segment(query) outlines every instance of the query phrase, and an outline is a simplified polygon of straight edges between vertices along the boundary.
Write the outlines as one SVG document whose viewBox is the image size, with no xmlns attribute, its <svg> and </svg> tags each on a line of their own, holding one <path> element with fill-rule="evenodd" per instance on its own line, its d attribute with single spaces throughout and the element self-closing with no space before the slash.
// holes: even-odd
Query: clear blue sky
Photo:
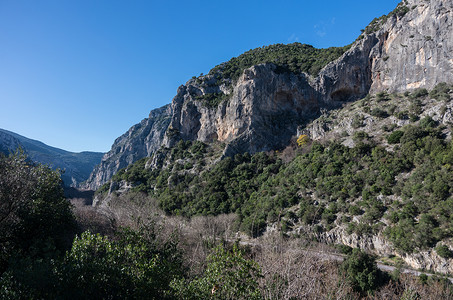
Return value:
<svg viewBox="0 0 453 300">
<path fill-rule="evenodd" d="M 345 45 L 354 41 L 362 29 L 375 17 L 388 13 L 398 4 L 398 0 L 366 1 L 259 0 L 199 1 L 168 1 L 64 0 L 0 0 L 0 127 L 59 148 L 77 152 L 87 150 L 105 152 L 109 150 L 115 138 L 127 131 L 132 125 L 147 117 L 151 109 L 170 103 L 178 87 L 193 76 L 208 72 L 212 67 L 250 49 L 270 44 L 300 42 L 320 48 Z"/>
</svg>

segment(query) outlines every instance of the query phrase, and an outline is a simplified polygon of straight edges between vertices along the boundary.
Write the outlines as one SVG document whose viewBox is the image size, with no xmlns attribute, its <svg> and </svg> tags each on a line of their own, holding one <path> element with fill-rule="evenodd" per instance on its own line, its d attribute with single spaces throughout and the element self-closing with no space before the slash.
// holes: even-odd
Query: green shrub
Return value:
<svg viewBox="0 0 453 300">
<path fill-rule="evenodd" d="M 375 108 L 371 110 L 370 114 L 373 116 L 381 118 L 385 118 L 389 116 L 387 112 L 386 111 L 379 108 Z"/>
<path fill-rule="evenodd" d="M 427 96 L 429 94 L 427 90 L 428 89 L 423 88 L 419 88 L 412 92 L 411 97 L 414 98 L 419 98 Z"/>
<path fill-rule="evenodd" d="M 182 275 L 182 258 L 181 253 L 177 247 L 178 241 L 171 237 L 166 241 L 156 242 L 157 233 L 154 228 L 148 226 L 140 232 L 135 232 L 128 230 L 121 231 L 116 240 L 111 241 L 104 237 L 86 232 L 75 239 L 72 248 L 67 254 L 59 272 L 61 274 L 60 297 L 66 299 L 164 299 L 170 291 L 170 282 Z"/>
<path fill-rule="evenodd" d="M 443 258 L 448 259 L 453 257 L 453 253 L 449 248 L 449 247 L 445 245 L 441 245 L 435 248 L 436 252 L 439 256 Z"/>
<path fill-rule="evenodd" d="M 395 144 L 399 143 L 402 136 L 403 136 L 404 132 L 399 130 L 397 130 L 393 132 L 388 136 L 387 135 L 387 140 L 389 144 Z"/>
<path fill-rule="evenodd" d="M 380 272 L 378 268 L 374 257 L 364 252 L 359 249 L 355 248 L 348 256 L 343 262 L 340 267 L 341 272 L 345 278 L 347 282 L 351 285 L 354 290 L 363 294 L 370 292 L 376 289 L 378 285 Z"/>
<path fill-rule="evenodd" d="M 246 52 L 237 57 L 233 58 L 227 62 L 217 66 L 212 69 L 208 74 L 216 74 L 219 80 L 226 79 L 237 80 L 244 70 L 252 66 L 264 63 L 274 63 L 277 67 L 277 72 L 286 72 L 299 73 L 304 72 L 315 76 L 325 65 L 341 56 L 351 46 L 339 47 L 334 47 L 323 49 L 317 49 L 310 45 L 297 43 L 287 45 L 281 44 L 277 44 L 254 49 Z"/>
<path fill-rule="evenodd" d="M 388 93 L 384 91 L 382 92 L 380 92 L 376 94 L 376 98 L 377 102 L 386 101 L 390 100 L 390 97 Z"/>
<path fill-rule="evenodd" d="M 451 98 L 449 93 L 453 90 L 453 85 L 447 85 L 444 81 L 443 83 L 439 83 L 429 94 L 430 97 L 439 101 L 449 101 Z"/>
<path fill-rule="evenodd" d="M 423 128 L 432 128 L 436 127 L 438 123 L 431 118 L 433 117 L 427 116 L 426 117 L 420 120 L 420 126 Z"/>
<path fill-rule="evenodd" d="M 256 262 L 246 259 L 241 251 L 235 245 L 231 251 L 227 250 L 219 245 L 207 259 L 207 267 L 202 276 L 193 280 L 181 279 L 173 281 L 172 286 L 175 294 L 178 299 L 192 299 L 194 300 L 201 299 L 262 299 L 258 281 L 262 276 L 260 268 Z"/>
</svg>

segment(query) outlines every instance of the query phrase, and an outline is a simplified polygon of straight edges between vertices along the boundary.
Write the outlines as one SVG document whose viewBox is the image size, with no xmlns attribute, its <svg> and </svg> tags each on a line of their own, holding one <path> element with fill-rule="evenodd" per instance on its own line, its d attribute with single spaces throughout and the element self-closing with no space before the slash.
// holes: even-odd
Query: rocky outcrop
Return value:
<svg viewBox="0 0 453 300">
<path fill-rule="evenodd" d="M 412 253 L 401 253 L 396 250 L 391 243 L 385 239 L 382 233 L 379 233 L 375 235 L 366 235 L 358 236 L 356 233 L 348 234 L 342 226 L 336 226 L 333 230 L 316 235 L 317 239 L 321 242 L 331 244 L 343 244 L 355 248 L 359 248 L 377 255 L 381 257 L 398 256 L 403 260 L 405 264 L 409 266 L 413 269 L 423 270 L 427 270 L 444 274 L 453 274 L 453 260 L 444 258 L 439 256 L 434 249 L 425 250 Z M 443 243 L 445 242 L 439 242 L 439 245 Z"/>
<path fill-rule="evenodd" d="M 449 0 L 433 0 L 429 1 L 415 0 L 402 1 L 400 7 L 409 11 L 402 17 L 398 17 L 398 14 L 393 14 L 377 33 L 379 41 L 370 53 L 372 80 L 371 91 L 385 90 L 402 92 L 409 89 L 422 88 L 432 89 L 437 84 L 441 82 L 453 83 L 453 2 Z"/>
<path fill-rule="evenodd" d="M 371 34 L 363 34 L 357 42 L 339 59 L 329 64 L 322 70 L 317 78 L 311 78 L 304 73 L 299 75 L 278 72 L 273 64 L 258 65 L 247 69 L 235 84 L 229 94 L 229 100 L 223 102 L 215 108 L 207 108 L 197 99 L 214 91 L 206 91 L 197 80 L 192 80 L 178 89 L 178 93 L 172 104 L 174 112 L 170 126 L 180 135 L 175 138 L 207 141 L 218 140 L 226 144 L 225 155 L 232 155 L 239 152 L 250 152 L 265 151 L 278 148 L 287 144 L 291 137 L 297 134 L 297 127 L 318 116 L 322 111 L 337 107 L 346 101 L 356 100 L 370 92 L 374 93 L 385 90 L 392 91 L 404 91 L 422 87 L 430 89 L 440 82 L 453 82 L 453 14 L 452 3 L 448 1 L 438 0 L 428 2 L 415 0 L 402 3 L 399 7 L 399 11 L 408 10 L 405 14 L 396 12 L 381 20 L 380 28 Z M 173 138 L 166 140 L 166 145 L 171 147 Z M 202 79 L 209 81 L 213 81 L 212 74 Z"/>
<path fill-rule="evenodd" d="M 227 144 L 223 155 L 230 156 L 236 153 L 266 151 L 284 147 L 296 133 L 298 127 L 317 117 L 322 111 L 337 107 L 346 101 L 354 100 L 366 95 L 372 85 L 369 58 L 369 54 L 378 40 L 374 34 L 358 42 L 337 61 L 328 65 L 322 70 L 317 78 L 313 78 L 306 74 L 281 73 L 275 65 L 270 63 L 262 64 L 244 70 L 242 75 L 227 93 L 228 98 L 215 107 L 209 107 L 200 99 L 210 93 L 224 93 L 220 87 L 213 91 L 205 89 L 206 83 L 214 79 L 216 75 L 206 75 L 201 83 L 194 79 L 187 82 L 185 86 L 181 86 L 172 102 L 173 114 L 170 126 L 177 134 L 165 139 L 165 146 L 172 146 L 177 139 L 200 140 L 206 142 L 217 140 Z"/>
<path fill-rule="evenodd" d="M 446 0 L 404 0 L 394 12 L 372 24 L 372 29 L 363 33 L 347 52 L 338 59 L 324 67 L 315 79 L 305 73 L 297 74 L 283 72 L 270 62 L 245 69 L 239 79 L 233 82 L 212 74 L 192 79 L 178 89 L 170 107 L 161 108 L 154 114 L 167 120 L 155 126 L 154 116 L 145 120 L 131 128 L 128 132 L 116 140 L 110 152 L 105 155 L 100 166 L 94 170 L 85 187 L 97 188 L 120 169 L 145 156 L 149 156 L 162 145 L 172 147 L 179 139 L 225 142 L 224 156 L 230 156 L 236 153 L 266 151 L 283 147 L 310 121 L 321 115 L 323 111 L 338 107 L 348 101 L 356 100 L 368 94 L 385 90 L 399 92 L 423 87 L 429 89 L 441 82 L 453 82 L 453 3 Z"/>
<path fill-rule="evenodd" d="M 169 104 L 162 107 L 151 111 L 148 118 L 133 126 L 124 134 L 115 140 L 110 151 L 103 156 L 100 164 L 95 167 L 87 181 L 81 185 L 82 188 L 95 190 L 110 179 L 117 171 L 127 166 L 144 157 L 149 156 L 161 147 L 164 136 L 169 124 L 172 110 Z"/>
<path fill-rule="evenodd" d="M 288 73 L 281 74 L 276 72 L 276 66 L 272 64 L 261 64 L 245 70 L 234 86 L 230 93 L 229 98 L 216 107 L 208 107 L 203 101 L 197 100 L 198 94 L 204 95 L 205 91 L 194 81 L 190 81 L 178 90 L 178 94 L 174 99 L 172 105 L 174 113 L 170 125 L 178 134 L 175 138 L 166 138 L 166 146 L 171 146 L 173 141 L 178 139 L 199 140 L 206 142 L 216 140 L 226 144 L 225 155 L 230 155 L 240 152 L 253 152 L 270 150 L 285 145 L 294 133 L 294 129 L 300 122 L 316 115 L 319 110 L 319 93 L 309 84 L 309 78 L 304 74 L 297 75 Z"/>
</svg>

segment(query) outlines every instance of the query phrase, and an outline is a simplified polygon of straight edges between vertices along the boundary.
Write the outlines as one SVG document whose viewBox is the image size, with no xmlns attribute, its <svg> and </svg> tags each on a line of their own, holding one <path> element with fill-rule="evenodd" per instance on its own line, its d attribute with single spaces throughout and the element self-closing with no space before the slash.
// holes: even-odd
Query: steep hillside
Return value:
<svg viewBox="0 0 453 300">
<path fill-rule="evenodd" d="M 234 213 L 238 216 L 237 229 L 251 236 L 257 236 L 277 230 L 292 236 L 310 236 L 324 242 L 344 244 L 369 250 L 382 256 L 397 255 L 414 268 L 424 268 L 444 273 L 453 272 L 453 262 L 449 258 L 452 249 L 451 204 L 453 193 L 453 147 L 450 128 L 453 124 L 453 84 L 440 84 L 433 90 L 418 89 L 411 93 L 379 93 L 330 111 L 308 124 L 294 144 L 281 152 L 277 151 L 239 154 L 219 160 L 224 149 L 221 144 L 196 141 L 180 141 L 173 148 L 161 148 L 150 158 L 143 159 L 117 173 L 110 182 L 98 190 L 95 205 L 102 207 L 119 194 L 126 195 L 130 192 L 142 192 L 158 202 L 160 208 L 169 214 L 190 217 L 198 215 L 214 215 Z"/>
<path fill-rule="evenodd" d="M 329 243 L 339 243 L 366 249 L 382 256 L 400 256 L 409 266 L 453 274 L 452 250 L 451 207 L 453 188 L 451 127 L 453 123 L 453 51 L 453 5 L 450 1 L 432 1 L 404 1 L 390 14 L 374 20 L 350 48 L 332 51 L 337 54 L 346 50 L 338 59 L 315 71 L 310 66 L 319 66 L 315 60 L 303 66 L 299 54 L 317 55 L 314 49 L 303 45 L 278 45 L 253 50 L 213 69 L 208 75 L 192 79 L 179 89 L 171 105 L 171 118 L 160 149 L 117 173 L 111 181 L 98 190 L 95 205 L 102 207 L 114 197 L 136 191 L 142 192 L 157 201 L 161 209 L 172 215 L 194 216 L 233 213 L 237 215 L 236 229 L 250 236 L 257 236 L 277 230 L 293 236 L 305 235 Z M 258 61 L 249 58 L 253 53 L 261 64 L 248 66 Z M 284 57 L 279 60 L 270 51 Z"/>
<path fill-rule="evenodd" d="M 12 132 L 6 130 L 0 129 L 0 151 L 6 154 L 16 151 L 20 146 L 32 161 L 51 166 L 53 168 L 58 168 L 64 171 L 62 178 L 66 186 L 76 186 L 87 179 L 92 170 L 100 161 L 104 153 L 92 152 L 88 152 L 74 153 L 49 146 L 41 142 L 27 138 Z"/>
<path fill-rule="evenodd" d="M 315 49 L 311 46 L 298 44 L 269 46 L 249 51 L 242 55 L 212 69 L 207 75 L 192 79 L 179 88 L 165 116 L 169 118 L 169 126 L 159 126 L 159 132 L 152 135 L 159 138 L 137 140 L 132 132 L 135 126 L 112 146 L 112 151 L 104 157 L 102 166 L 95 169 L 86 186 L 96 188 L 107 181 L 122 167 L 143 157 L 150 156 L 159 146 L 172 147 L 180 140 L 196 140 L 209 143 L 215 141 L 225 143 L 223 157 L 245 152 L 253 153 L 282 148 L 309 122 L 329 110 L 337 108 L 345 103 L 362 98 L 370 92 L 374 94 L 382 91 L 399 92 L 421 88 L 432 89 L 439 82 L 453 82 L 452 2 L 443 0 L 424 1 L 420 0 L 404 0 L 392 13 L 374 20 L 350 47 L 322 49 Z M 121 147 L 124 143 L 132 147 Z"/>
</svg>

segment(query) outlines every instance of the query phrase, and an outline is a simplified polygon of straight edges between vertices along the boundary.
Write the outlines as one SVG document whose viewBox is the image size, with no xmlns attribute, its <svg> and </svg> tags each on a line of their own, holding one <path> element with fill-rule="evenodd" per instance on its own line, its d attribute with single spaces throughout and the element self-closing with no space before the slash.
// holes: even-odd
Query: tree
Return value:
<svg viewBox="0 0 453 300">
<path fill-rule="evenodd" d="M 308 136 L 304 134 L 303 134 L 299 136 L 297 140 L 297 143 L 299 147 L 304 147 L 309 141 L 310 140 Z"/>
<path fill-rule="evenodd" d="M 182 275 L 182 256 L 177 246 L 178 242 L 172 237 L 165 241 L 158 241 L 154 226 L 148 226 L 137 232 L 125 229 L 118 234 L 115 240 L 111 241 L 102 235 L 85 232 L 74 240 L 72 248 L 67 254 L 59 271 L 62 283 L 60 291 L 64 299 L 70 298 L 83 299 L 165 299 L 169 297 L 169 285 L 172 280 Z"/>
<path fill-rule="evenodd" d="M 258 283 L 258 279 L 262 277 L 260 268 L 255 261 L 244 258 L 243 253 L 234 245 L 233 249 L 229 251 L 219 245 L 207 259 L 208 265 L 202 277 L 191 280 L 176 280 L 173 284 L 176 296 L 181 299 L 262 299 Z"/>
<path fill-rule="evenodd" d="M 58 277 L 54 270 L 56 262 L 70 245 L 75 228 L 75 222 L 69 201 L 64 198 L 60 173 L 42 165 L 30 163 L 21 151 L 8 156 L 0 155 L 0 288 L 0 299 L 45 299 L 54 298 L 52 293 L 56 288 Z"/>
<path fill-rule="evenodd" d="M 352 251 L 343 262 L 341 266 L 341 271 L 346 280 L 350 283 L 354 290 L 363 294 L 372 291 L 377 287 L 378 283 L 379 271 L 376 263 L 374 257 L 356 248 L 352 250 Z"/>
<path fill-rule="evenodd" d="M 64 197 L 60 175 L 59 171 L 53 171 L 49 167 L 28 162 L 26 156 L 21 152 L 6 156 L 0 155 L 0 272 L 4 271 L 11 256 L 23 256 L 32 255 L 37 257 L 47 255 L 50 247 L 63 252 L 70 244 L 75 223 L 70 204 Z"/>
</svg>

